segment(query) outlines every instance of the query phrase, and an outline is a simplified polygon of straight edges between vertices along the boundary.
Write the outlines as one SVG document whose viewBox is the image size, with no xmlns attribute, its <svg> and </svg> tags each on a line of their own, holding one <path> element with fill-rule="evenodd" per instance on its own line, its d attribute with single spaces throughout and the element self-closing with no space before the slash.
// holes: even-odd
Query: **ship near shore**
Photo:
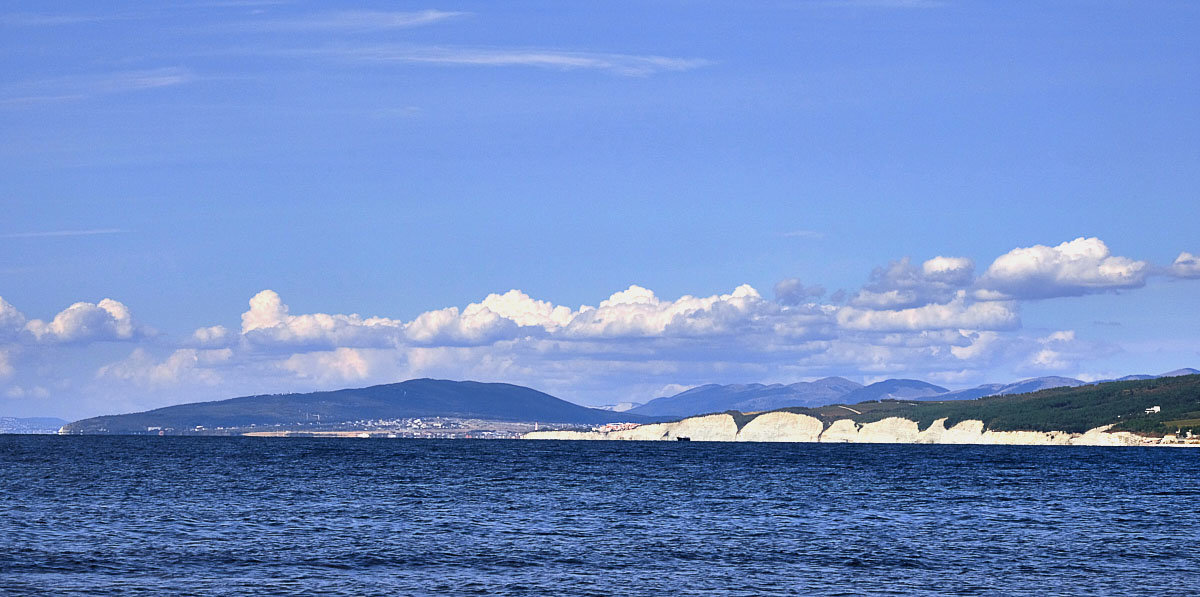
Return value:
<svg viewBox="0 0 1200 597">
<path fill-rule="evenodd" d="M 1173 378 L 1105 383 L 1081 387 L 1051 389 L 1027 394 L 982 398 L 977 400 L 912 402 L 887 400 L 809 409 L 795 408 L 756 413 L 726 412 L 686 418 L 677 421 L 578 431 L 538 431 L 525 434 L 523 439 L 673 441 L 686 437 L 692 441 L 727 442 L 788 442 L 1128 446 L 1200 446 L 1200 374 Z"/>
</svg>

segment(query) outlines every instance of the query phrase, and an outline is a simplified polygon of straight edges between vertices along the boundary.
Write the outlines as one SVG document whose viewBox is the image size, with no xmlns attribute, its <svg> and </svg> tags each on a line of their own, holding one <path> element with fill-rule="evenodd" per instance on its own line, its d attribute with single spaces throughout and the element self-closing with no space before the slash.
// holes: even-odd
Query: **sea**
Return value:
<svg viewBox="0 0 1200 597">
<path fill-rule="evenodd" d="M 755 595 L 1185 595 L 1200 589 L 1200 450 L 1140 448 L 740 443 L 70 436 L 0 436 L 0 594 L 7 595 Z"/>
</svg>

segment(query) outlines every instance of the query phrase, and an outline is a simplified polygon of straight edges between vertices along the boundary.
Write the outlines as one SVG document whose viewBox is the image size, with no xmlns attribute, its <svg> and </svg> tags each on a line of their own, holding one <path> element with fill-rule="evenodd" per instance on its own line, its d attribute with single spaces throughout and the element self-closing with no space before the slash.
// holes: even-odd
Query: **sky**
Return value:
<svg viewBox="0 0 1200 597">
<path fill-rule="evenodd" d="M 588 406 L 643 401 L 705 383 L 790 383 L 836 374 L 862 383 L 903 376 L 957 388 L 1043 375 L 1098 379 L 1200 366 L 1200 5 L 1193 2 L 894 0 L 357 3 L 201 0 L 175 3 L 6 2 L 0 18 L 0 415 L 77 418 L 243 395 L 354 387 L 426 377 L 518 383 Z"/>
</svg>

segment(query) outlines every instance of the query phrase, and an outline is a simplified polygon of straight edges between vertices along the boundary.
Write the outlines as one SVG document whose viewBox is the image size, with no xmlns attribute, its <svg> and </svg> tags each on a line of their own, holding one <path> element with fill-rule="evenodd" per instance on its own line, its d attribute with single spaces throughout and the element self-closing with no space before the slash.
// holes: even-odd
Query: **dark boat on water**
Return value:
<svg viewBox="0 0 1200 597">
<path fill-rule="evenodd" d="M 687 441 L 691 441 L 691 437 L 682 436 L 678 436 L 680 437 L 676 437 L 676 441 L 687 442 Z"/>
</svg>

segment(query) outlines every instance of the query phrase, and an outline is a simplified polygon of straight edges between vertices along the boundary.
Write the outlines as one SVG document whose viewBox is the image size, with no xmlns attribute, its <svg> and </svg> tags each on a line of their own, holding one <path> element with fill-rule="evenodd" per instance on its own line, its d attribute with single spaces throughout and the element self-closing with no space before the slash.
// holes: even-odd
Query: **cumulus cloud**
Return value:
<svg viewBox="0 0 1200 597">
<path fill-rule="evenodd" d="M 453 345 L 485 344 L 524 333 L 552 332 L 570 324 L 576 313 L 567 307 L 533 299 L 521 291 L 513 289 L 503 294 L 490 294 L 482 302 L 470 304 L 461 311 L 456 307 L 427 312 L 422 314 L 406 325 L 406 335 L 411 341 L 422 344 L 443 343 Z"/>
<path fill-rule="evenodd" d="M 974 269 L 973 262 L 968 258 L 939 256 L 923 262 L 919 268 L 907 257 L 874 270 L 867 284 L 849 300 L 853 307 L 872 309 L 902 309 L 937 303 L 944 303 L 954 298 L 957 292 L 971 283 Z"/>
<path fill-rule="evenodd" d="M 145 394 L 210 398 L 216 387 L 224 395 L 367 385 L 425 376 L 520 383 L 593 404 L 648 400 L 666 386 L 796 380 L 828 375 L 911 376 L 966 383 L 1002 366 L 1014 371 L 1073 373 L 1081 363 L 1115 349 L 1065 330 L 1038 338 L 1020 334 L 1020 300 L 1079 294 L 1141 285 L 1149 274 L 1198 277 L 1198 257 L 1185 252 L 1169 267 L 1151 268 L 1144 262 L 1113 256 L 1099 239 L 1078 239 L 1052 247 L 1018 248 L 999 258 L 977 279 L 973 262 L 965 257 L 937 256 L 919 263 L 905 258 L 876 269 L 862 288 L 846 300 L 820 300 L 825 289 L 788 278 L 775 286 L 775 299 L 765 298 L 750 284 L 707 296 L 660 297 L 649 288 L 633 284 L 592 305 L 571 307 L 532 297 L 517 289 L 490 294 L 476 302 L 429 311 L 404 319 L 332 313 L 296 313 L 271 289 L 254 294 L 238 324 L 199 327 L 165 352 L 166 340 L 142 344 L 125 358 L 95 370 L 93 384 L 112 388 L 106 400 L 122 400 L 142 388 Z M 31 371 L 56 371 L 54 351 L 77 350 L 63 345 L 146 337 L 123 304 L 113 300 L 74 304 L 49 321 L 31 320 L 0 298 L 0 377 L 14 377 L 13 357 L 19 349 L 21 383 Z"/>
<path fill-rule="evenodd" d="M 1195 255 L 1188 252 L 1181 252 L 1170 267 L 1167 270 L 1169 275 L 1180 278 L 1200 278 L 1200 256 Z"/>
<path fill-rule="evenodd" d="M 884 310 L 862 309 L 850 306 L 837 310 L 837 323 L 844 328 L 854 330 L 879 331 L 906 331 L 945 329 L 1002 330 L 1015 329 L 1020 323 L 1014 302 L 969 302 L 964 293 L 960 293 L 956 298 L 945 304 L 932 304 L 906 309 Z"/>
<path fill-rule="evenodd" d="M 109 340 L 131 340 L 139 333 L 127 306 L 117 301 L 105 298 L 98 303 L 78 302 L 61 311 L 49 322 L 36 319 L 28 321 L 24 329 L 40 342 L 55 343 L 74 343 Z"/>
<path fill-rule="evenodd" d="M 25 316 L 0 296 L 0 339 L 11 338 L 15 337 L 24 327 L 26 322 Z"/>
<path fill-rule="evenodd" d="M 233 340 L 233 335 L 228 328 L 221 325 L 213 325 L 215 326 L 202 327 L 195 330 L 192 335 L 191 341 L 198 346 L 207 347 L 220 347 L 228 345 Z"/>
<path fill-rule="evenodd" d="M 956 287 L 965 287 L 971 283 L 974 271 L 974 264 L 970 259 L 961 257 L 950 257 L 938 256 L 923 262 L 921 271 L 926 281 L 945 284 Z"/>
<path fill-rule="evenodd" d="M 979 361 L 983 358 L 994 354 L 1002 343 L 1002 337 L 997 331 L 974 331 L 963 333 L 968 340 L 968 344 L 950 346 L 949 350 L 954 357 L 964 361 Z"/>
<path fill-rule="evenodd" d="M 825 291 L 824 287 L 817 285 L 805 286 L 799 278 L 787 278 L 777 283 L 774 288 L 775 297 L 778 302 L 784 305 L 798 305 L 810 300 L 818 298 L 824 295 Z"/>
<path fill-rule="evenodd" d="M 333 315 L 320 313 L 297 315 L 290 315 L 288 307 L 276 292 L 264 289 L 249 300 L 250 309 L 242 314 L 242 334 L 250 343 L 268 347 L 323 347 L 330 348 L 342 346 L 394 346 L 403 329 L 403 322 L 381 317 L 363 318 L 356 314 L 345 315 L 337 314 Z M 211 335 L 206 332 L 200 335 Z"/>
<path fill-rule="evenodd" d="M 230 361 L 234 354 L 229 348 L 214 350 L 178 349 L 160 362 L 143 348 L 136 348 L 129 356 L 122 360 L 99 368 L 96 373 L 96 378 L 128 381 L 138 385 L 155 388 L 166 387 L 182 383 L 212 385 L 219 383 L 222 379 L 213 367 Z"/>
<path fill-rule="evenodd" d="M 280 367 L 293 373 L 302 378 L 315 380 L 322 383 L 333 382 L 351 382 L 367 379 L 371 373 L 371 366 L 362 351 L 349 348 L 339 348 L 335 350 L 291 355 L 292 356 L 280 363 Z"/>
<path fill-rule="evenodd" d="M 1142 287 L 1150 270 L 1149 263 L 1119 256 L 1113 256 L 1105 243 L 1099 239 L 1081 237 L 1052 247 L 1040 245 L 1015 249 L 995 260 L 978 281 L 980 291 L 977 296 L 984 299 L 1003 298 L 1035 299 L 1079 295 L 1106 291 Z"/>
<path fill-rule="evenodd" d="M 736 331 L 753 331 L 766 323 L 765 318 L 778 307 L 762 298 L 754 288 L 748 285 L 740 285 L 732 293 L 707 297 L 684 296 L 674 301 L 663 301 L 648 289 L 634 285 L 625 290 L 614 294 L 595 308 L 583 307 L 575 316 L 565 330 L 567 337 L 582 338 L 682 337 L 727 335 Z"/>
</svg>

